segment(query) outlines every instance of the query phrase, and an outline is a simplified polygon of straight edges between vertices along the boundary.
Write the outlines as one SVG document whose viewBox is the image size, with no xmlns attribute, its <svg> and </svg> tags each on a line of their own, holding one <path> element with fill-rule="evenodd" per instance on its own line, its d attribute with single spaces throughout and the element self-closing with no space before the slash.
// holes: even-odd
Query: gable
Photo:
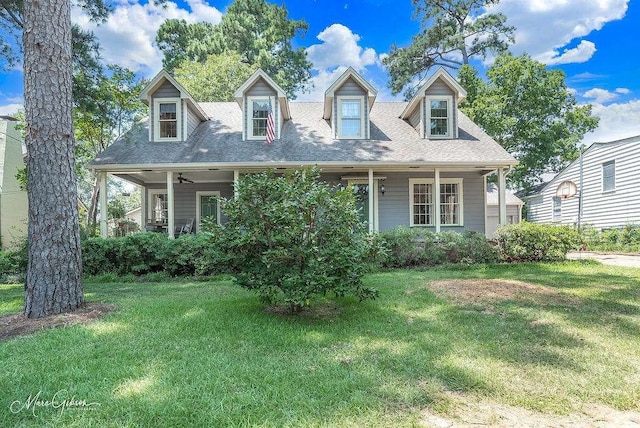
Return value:
<svg viewBox="0 0 640 428">
<path fill-rule="evenodd" d="M 180 91 L 169 81 L 165 80 L 154 92 L 151 97 L 158 98 L 179 98 L 181 95 Z"/>
</svg>

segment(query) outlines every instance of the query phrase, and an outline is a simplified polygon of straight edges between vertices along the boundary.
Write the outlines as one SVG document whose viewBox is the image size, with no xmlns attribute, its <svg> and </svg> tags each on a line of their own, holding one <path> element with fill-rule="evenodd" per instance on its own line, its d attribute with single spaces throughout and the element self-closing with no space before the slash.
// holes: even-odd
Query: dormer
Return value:
<svg viewBox="0 0 640 428">
<path fill-rule="evenodd" d="M 266 140 L 269 109 L 273 115 L 275 130 L 275 139 L 280 139 L 282 127 L 285 120 L 291 119 L 288 100 L 285 91 L 262 70 L 258 69 L 235 92 L 234 96 L 242 111 L 243 117 L 242 136 L 243 140 L 255 140 L 262 141 Z"/>
<path fill-rule="evenodd" d="M 410 123 L 423 138 L 435 140 L 440 139 L 453 139 L 458 138 L 458 118 L 457 107 L 459 102 L 466 97 L 466 91 L 449 73 L 440 67 L 418 90 L 406 107 L 400 117 Z"/>
<path fill-rule="evenodd" d="M 195 129 L 199 123 L 208 119 L 206 114 L 185 88 L 176 81 L 164 68 L 153 78 L 140 94 L 140 98 L 149 108 L 149 141 L 165 142 L 185 141 Z"/>
<path fill-rule="evenodd" d="M 377 94 L 377 90 L 350 66 L 325 92 L 323 118 L 330 121 L 334 139 L 370 139 L 370 126 L 369 115 Z"/>
</svg>

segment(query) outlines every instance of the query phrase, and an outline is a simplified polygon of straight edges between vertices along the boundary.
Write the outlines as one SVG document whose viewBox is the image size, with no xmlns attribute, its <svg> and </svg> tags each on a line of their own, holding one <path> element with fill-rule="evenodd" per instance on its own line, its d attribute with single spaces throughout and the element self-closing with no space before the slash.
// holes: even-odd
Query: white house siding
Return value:
<svg viewBox="0 0 640 428">
<path fill-rule="evenodd" d="M 364 115 L 363 119 L 365 126 L 364 128 L 365 132 L 365 139 L 370 138 L 369 133 L 369 127 L 367 126 L 369 119 L 369 110 L 367 93 L 353 78 L 349 78 L 338 88 L 336 90 L 334 94 L 333 105 L 332 124 L 335 136 L 337 133 L 337 121 L 339 120 L 340 114 L 338 107 L 338 96 L 364 96 L 364 107 L 363 105 Z"/>
<path fill-rule="evenodd" d="M 585 151 L 583 162 L 583 177 L 584 181 L 583 206 L 581 221 L 583 225 L 588 224 L 600 229 L 618 228 L 628 224 L 640 224 L 640 136 L 634 138 L 606 143 L 596 143 Z M 559 174 L 542 190 L 541 195 L 529 200 L 529 220 L 538 222 L 568 224 L 576 224 L 578 216 L 579 195 L 561 201 L 561 221 L 553 222 L 553 201 L 558 185 L 566 180 L 574 181 L 580 192 L 580 161 L 576 160 Z M 615 191 L 602 192 L 602 163 L 615 160 Z"/>
</svg>

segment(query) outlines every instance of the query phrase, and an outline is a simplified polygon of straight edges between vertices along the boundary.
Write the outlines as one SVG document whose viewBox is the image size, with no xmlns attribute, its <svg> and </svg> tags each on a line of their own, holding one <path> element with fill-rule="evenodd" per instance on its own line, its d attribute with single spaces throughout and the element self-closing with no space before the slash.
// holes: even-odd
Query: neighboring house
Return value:
<svg viewBox="0 0 640 428">
<path fill-rule="evenodd" d="M 125 219 L 132 222 L 137 224 L 140 229 L 143 230 L 143 220 L 142 211 L 141 207 L 137 207 L 125 213 Z"/>
<path fill-rule="evenodd" d="M 487 185 L 487 209 L 486 232 L 486 237 L 493 238 L 499 224 L 499 194 L 498 187 L 492 183 Z M 516 224 L 521 222 L 522 218 L 522 208 L 525 203 L 512 192 L 506 189 L 506 207 L 507 213 L 506 222 L 508 224 Z"/>
<path fill-rule="evenodd" d="M 640 224 L 640 135 L 631 138 L 601 143 L 594 143 L 585 150 L 581 162 L 578 158 L 545 185 L 526 197 L 528 211 L 527 220 L 535 222 L 573 225 L 578 223 L 580 199 L 582 196 L 582 212 L 580 216 L 580 225 L 591 225 L 599 229 L 619 228 L 629 224 Z M 567 180 L 575 185 L 576 195 L 565 199 L 556 196 L 558 187 Z M 571 187 L 570 183 L 564 186 Z"/>
<path fill-rule="evenodd" d="M 0 116 L 0 239 L 2 250 L 15 248 L 27 234 L 28 203 L 27 192 L 21 189 L 16 176 L 19 170 L 25 166 L 22 148 L 22 137 L 15 128 L 15 119 L 7 116 Z"/>
<path fill-rule="evenodd" d="M 386 230 L 399 225 L 423 227 L 436 231 L 469 229 L 485 233 L 485 177 L 496 172 L 502 185 L 507 171 L 518 162 L 456 107 L 467 93 L 443 68 L 435 72 L 418 91 L 410 102 L 378 102 L 376 89 L 353 69 L 349 68 L 325 92 L 324 99 L 318 102 L 290 102 L 281 88 L 261 70 L 256 71 L 235 93 L 235 102 L 199 103 L 163 69 L 140 94 L 149 107 L 149 119 L 136 126 L 92 161 L 89 167 L 99 173 L 104 203 L 107 174 L 112 174 L 143 187 L 142 209 L 148 227 L 164 227 L 171 237 L 179 224 L 195 217 L 196 231 L 204 216 L 214 216 L 221 222 L 220 208 L 215 196 L 232 197 L 235 182 L 241 175 L 270 168 L 280 171 L 316 164 L 322 171 L 323 180 L 338 184 L 353 185 L 370 231 Z M 264 142 L 272 122 L 274 142 Z M 506 222 L 506 204 L 502 197 L 502 223 Z M 101 233 L 106 236 L 106 218 L 101 216 Z"/>
</svg>

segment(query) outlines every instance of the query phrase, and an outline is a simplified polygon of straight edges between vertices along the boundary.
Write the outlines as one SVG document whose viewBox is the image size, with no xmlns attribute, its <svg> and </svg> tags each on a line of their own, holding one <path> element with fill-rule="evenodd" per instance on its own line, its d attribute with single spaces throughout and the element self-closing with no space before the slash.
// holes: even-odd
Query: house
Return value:
<svg viewBox="0 0 640 428">
<path fill-rule="evenodd" d="M 493 183 L 487 184 L 487 208 L 486 212 L 487 216 L 486 221 L 486 228 L 485 233 L 488 238 L 493 238 L 498 227 L 499 223 L 499 193 L 497 185 Z M 507 189 L 505 194 L 506 198 L 506 209 L 507 211 L 506 224 L 517 224 L 521 222 L 522 218 L 522 209 L 524 202 L 514 194 L 514 193 Z"/>
<path fill-rule="evenodd" d="M 527 219 L 534 222 L 574 225 L 591 225 L 598 229 L 620 228 L 628 224 L 640 224 L 640 176 L 638 166 L 640 162 L 640 136 L 607 142 L 596 142 L 583 151 L 582 158 L 576 159 L 550 181 L 526 197 L 528 210 Z"/>
<path fill-rule="evenodd" d="M 140 94 L 149 109 L 149 118 L 136 126 L 92 161 L 89 167 L 99 173 L 104 206 L 107 173 L 143 187 L 142 209 L 148 226 L 164 228 L 171 238 L 178 225 L 194 217 L 196 232 L 204 216 L 214 216 L 218 222 L 223 222 L 216 197 L 233 197 L 234 182 L 243 174 L 270 169 L 281 171 L 317 164 L 325 181 L 353 186 L 357 191 L 363 217 L 371 232 L 386 230 L 399 225 L 428 228 L 434 231 L 469 229 L 485 233 L 485 182 L 488 175 L 497 173 L 503 189 L 506 172 L 518 162 L 459 110 L 457 105 L 466 95 L 465 91 L 449 73 L 440 68 L 426 81 L 410 102 L 377 102 L 377 89 L 350 67 L 325 90 L 324 99 L 314 102 L 290 102 L 282 89 L 263 70 L 257 70 L 234 94 L 235 102 L 198 103 L 167 71 L 161 71 Z M 500 203 L 501 222 L 506 223 L 506 204 L 503 196 Z M 101 216 L 101 234 L 106 237 L 106 218 Z M 267 133 L 273 131 L 273 142 L 265 142 Z"/>
<path fill-rule="evenodd" d="M 19 170 L 25 166 L 22 148 L 23 144 L 21 136 L 15 128 L 16 119 L 8 116 L 0 116 L 0 241 L 2 250 L 7 250 L 16 247 L 27 234 L 28 205 L 27 192 L 21 189 L 16 176 Z"/>
</svg>

